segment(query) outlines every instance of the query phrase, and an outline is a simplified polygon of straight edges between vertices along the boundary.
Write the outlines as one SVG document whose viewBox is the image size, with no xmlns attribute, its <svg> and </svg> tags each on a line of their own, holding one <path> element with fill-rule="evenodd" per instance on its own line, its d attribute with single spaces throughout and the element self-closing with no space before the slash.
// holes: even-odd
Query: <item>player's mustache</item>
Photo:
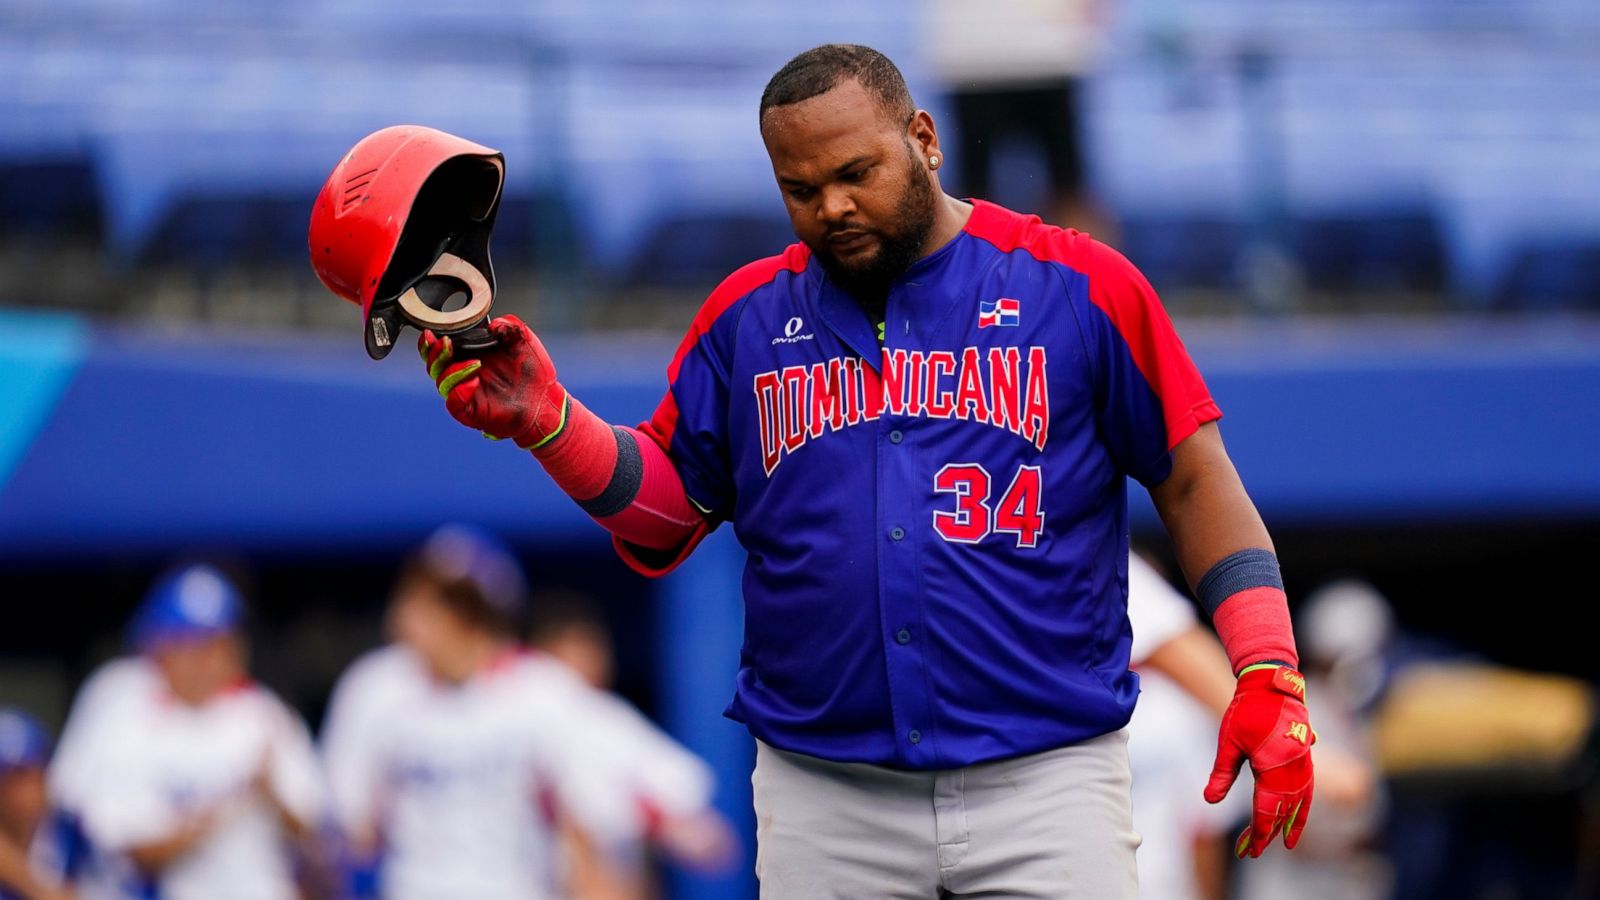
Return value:
<svg viewBox="0 0 1600 900">
<path fill-rule="evenodd" d="M 837 226 L 831 227 L 824 232 L 823 241 L 830 241 L 839 235 L 848 234 L 864 234 L 878 237 L 882 237 L 883 233 L 877 229 L 855 223 L 847 223 Z"/>
</svg>

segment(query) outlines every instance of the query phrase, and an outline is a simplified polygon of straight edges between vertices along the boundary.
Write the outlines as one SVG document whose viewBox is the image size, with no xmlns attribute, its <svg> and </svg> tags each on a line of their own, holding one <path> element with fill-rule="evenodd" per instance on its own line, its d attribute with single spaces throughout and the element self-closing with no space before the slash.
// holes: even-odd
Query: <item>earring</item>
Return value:
<svg viewBox="0 0 1600 900">
<path fill-rule="evenodd" d="M 939 157 L 936 155 L 930 157 L 929 162 L 931 168 L 937 168 L 939 165 Z"/>
</svg>

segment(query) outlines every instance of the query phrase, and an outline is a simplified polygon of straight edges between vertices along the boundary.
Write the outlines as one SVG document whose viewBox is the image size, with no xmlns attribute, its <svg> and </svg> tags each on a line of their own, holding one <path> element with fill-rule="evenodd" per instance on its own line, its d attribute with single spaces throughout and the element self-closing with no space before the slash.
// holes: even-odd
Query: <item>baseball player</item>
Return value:
<svg viewBox="0 0 1600 900">
<path fill-rule="evenodd" d="M 376 893 L 387 898 L 426 900 L 619 896 L 616 873 L 608 866 L 608 851 L 652 833 L 691 862 L 715 862 L 728 852 L 720 830 L 706 821 L 712 778 L 704 766 L 620 700 L 587 687 L 563 664 L 523 649 L 516 640 L 525 587 L 516 559 L 484 534 L 449 525 L 431 537 L 405 567 L 391 601 L 388 625 L 396 641 L 354 662 L 335 689 L 323 733 L 323 749 L 339 819 L 359 857 L 376 857 Z M 577 851 L 563 860 L 556 858 L 558 845 Z"/>
<path fill-rule="evenodd" d="M 1278 834 L 1297 844 L 1311 804 L 1310 731 L 1284 590 L 1270 539 L 1225 452 L 1215 422 L 1221 415 L 1148 282 L 1125 258 L 1084 234 L 941 192 L 938 173 L 946 162 L 932 116 L 916 108 L 893 62 L 865 46 L 827 45 L 802 53 L 775 73 L 761 97 L 758 125 L 799 244 L 739 269 L 710 294 L 668 367 L 669 390 L 652 418 L 637 429 L 607 425 L 567 392 L 533 331 L 511 315 L 492 320 L 493 348 L 470 350 L 427 330 L 418 346 L 450 413 L 463 424 L 530 450 L 558 485 L 612 534 L 622 559 L 646 575 L 666 574 L 724 521 L 747 550 L 745 640 L 729 714 L 758 739 L 754 787 L 762 894 L 768 898 L 965 896 L 1131 898 L 1137 890 L 1125 731 L 1139 688 L 1128 666 L 1126 476 L 1147 486 L 1237 675 L 1206 797 L 1220 801 L 1247 760 L 1256 774 L 1252 823 L 1236 844 L 1241 855 L 1259 855 Z M 324 272 L 370 312 L 392 305 L 397 280 Z M 382 156 L 353 152 L 329 180 L 359 194 L 387 178 Z M 313 257 L 340 259 L 333 232 Z"/>
<path fill-rule="evenodd" d="M 66 872 L 59 866 L 42 864 L 38 857 L 47 855 L 58 861 L 62 856 L 51 842 L 54 837 L 45 780 L 45 769 L 50 757 L 51 743 L 49 735 L 37 720 L 18 709 L 0 707 L 0 900 L 65 900 L 71 896 L 60 884 Z"/>
<path fill-rule="evenodd" d="M 147 897 L 206 900 L 287 900 L 298 897 L 293 846 L 322 816 L 324 788 L 309 734 L 300 719 L 271 692 L 249 680 L 240 630 L 243 604 L 235 586 L 215 567 L 195 565 L 177 569 L 157 582 L 134 617 L 130 632 L 137 655 L 112 660 L 91 676 L 74 703 L 50 777 L 56 802 L 79 819 L 97 860 L 81 891 L 85 897 Z"/>
<path fill-rule="evenodd" d="M 1196 863 L 1210 861 L 1201 848 L 1211 849 L 1211 838 L 1246 813 L 1236 793 L 1219 806 L 1209 806 L 1192 786 L 1204 780 L 1211 763 L 1207 745 L 1220 714 L 1230 701 L 1233 687 L 1226 656 L 1214 637 L 1199 624 L 1189 602 L 1136 552 L 1130 556 L 1128 574 L 1128 613 L 1133 635 L 1129 661 L 1140 676 L 1140 697 L 1129 726 L 1129 754 L 1132 777 L 1133 822 L 1142 839 L 1137 858 L 1140 896 L 1170 900 L 1193 900 L 1222 895 L 1221 872 L 1204 872 Z"/>
<path fill-rule="evenodd" d="M 610 632 L 604 620 L 584 597 L 564 591 L 542 593 L 535 601 L 536 613 L 529 640 L 532 647 L 564 664 L 590 686 L 602 690 L 614 690 L 616 673 L 615 650 Z"/>
</svg>

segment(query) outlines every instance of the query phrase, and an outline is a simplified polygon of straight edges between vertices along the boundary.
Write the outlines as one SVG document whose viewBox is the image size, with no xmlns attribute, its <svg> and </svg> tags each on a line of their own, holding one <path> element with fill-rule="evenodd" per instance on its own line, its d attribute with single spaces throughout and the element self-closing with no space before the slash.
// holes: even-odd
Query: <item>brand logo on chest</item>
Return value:
<svg viewBox="0 0 1600 900">
<path fill-rule="evenodd" d="M 797 316 L 789 319 L 785 326 L 783 335 L 779 337 L 774 337 L 771 342 L 772 345 L 789 344 L 814 340 L 814 332 L 801 333 L 805 322 Z"/>
<path fill-rule="evenodd" d="M 769 476 L 781 461 L 809 441 L 887 414 L 968 421 L 1006 429 L 1043 450 L 1049 433 L 1049 397 L 1046 350 L 1042 346 L 981 348 L 969 346 L 958 351 L 914 351 L 884 348 L 880 373 L 856 357 L 835 358 L 807 366 L 792 366 L 757 374 L 753 380 L 764 469 Z"/>
</svg>

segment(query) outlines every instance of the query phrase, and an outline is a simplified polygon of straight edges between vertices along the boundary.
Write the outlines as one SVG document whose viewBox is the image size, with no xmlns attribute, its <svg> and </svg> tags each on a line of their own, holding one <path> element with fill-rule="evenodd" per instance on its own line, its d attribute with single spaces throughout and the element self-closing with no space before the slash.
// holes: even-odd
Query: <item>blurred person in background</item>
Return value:
<svg viewBox="0 0 1600 900">
<path fill-rule="evenodd" d="M 955 158 L 964 195 L 1019 203 L 1024 201 L 997 195 L 997 150 L 1016 140 L 1038 153 L 1049 180 L 1041 213 L 1049 221 L 1111 239 L 1109 219 L 1094 200 L 1088 187 L 1081 123 L 1083 118 L 1080 81 L 1096 63 L 1103 32 L 1104 0 L 991 0 L 982 4 L 963 0 L 931 0 L 929 52 L 935 71 L 948 88 L 956 123 Z"/>
<path fill-rule="evenodd" d="M 535 603 L 534 622 L 530 632 L 530 646 L 564 664 L 590 686 L 602 690 L 612 690 L 615 686 L 615 652 L 609 628 L 586 598 L 570 593 L 552 592 L 540 596 Z"/>
<path fill-rule="evenodd" d="M 573 592 L 550 592 L 539 595 L 534 604 L 534 621 L 530 633 L 530 643 L 533 649 L 565 665 L 589 686 L 602 691 L 614 691 L 616 674 L 614 643 L 610 629 L 589 600 Z M 625 887 L 619 896 L 647 898 L 660 896 L 660 887 L 652 876 L 648 841 L 618 841 L 607 849 L 607 863 L 619 884 Z"/>
<path fill-rule="evenodd" d="M 11 708 L 0 708 L 0 900 L 66 900 L 72 895 L 60 886 L 58 877 L 34 859 L 47 828 L 49 812 L 45 775 L 51 749 L 49 735 L 41 724 L 27 713 Z"/>
<path fill-rule="evenodd" d="M 1226 890 L 1225 854 L 1226 828 L 1249 815 L 1240 790 L 1216 806 L 1208 805 L 1195 785 L 1204 783 L 1210 772 L 1218 721 L 1233 694 L 1233 678 L 1223 646 L 1202 627 L 1189 603 L 1138 550 L 1130 554 L 1128 573 L 1128 614 L 1133 634 L 1129 665 L 1140 674 L 1140 695 L 1128 728 L 1134 825 L 1142 840 L 1137 855 L 1140 896 L 1165 900 L 1221 900 Z M 1312 750 L 1320 769 L 1322 762 L 1321 746 Z"/>
<path fill-rule="evenodd" d="M 148 594 L 129 628 L 135 655 L 112 660 L 93 673 L 75 699 L 50 776 L 55 802 L 79 821 L 96 860 L 80 891 L 85 898 L 157 896 L 174 900 L 286 900 L 302 896 L 296 867 L 325 805 L 325 791 L 310 736 L 301 719 L 271 692 L 250 679 L 242 631 L 243 601 L 236 586 L 216 567 L 190 564 L 162 577 Z"/>
<path fill-rule="evenodd" d="M 731 862 L 732 835 L 710 809 L 711 772 L 621 700 L 587 686 L 562 663 L 526 651 L 518 637 L 526 601 L 525 579 L 514 557 L 487 534 L 449 525 L 434 534 L 404 566 L 389 603 L 388 627 L 394 642 L 355 661 L 336 686 L 323 732 L 323 749 L 339 819 L 351 849 L 351 892 L 401 900 L 573 898 L 609 900 L 638 897 L 641 889 L 613 859 L 615 851 L 651 837 L 682 862 L 714 868 Z"/>
</svg>

